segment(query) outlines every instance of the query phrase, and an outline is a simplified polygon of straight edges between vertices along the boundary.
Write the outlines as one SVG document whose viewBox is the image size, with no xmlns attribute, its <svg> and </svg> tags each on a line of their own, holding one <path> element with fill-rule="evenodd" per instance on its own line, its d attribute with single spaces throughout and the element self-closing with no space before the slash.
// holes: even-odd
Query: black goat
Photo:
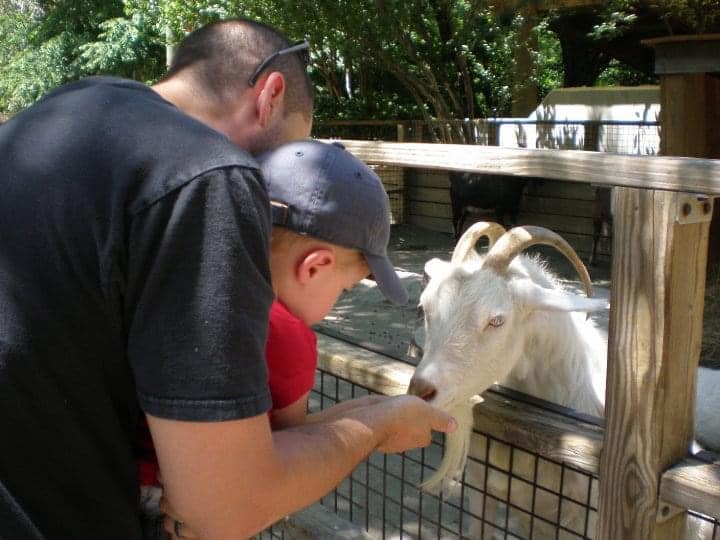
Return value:
<svg viewBox="0 0 720 540">
<path fill-rule="evenodd" d="M 507 228 L 516 224 L 523 191 L 529 180 L 525 178 L 517 178 L 506 175 L 495 175 L 464 172 L 450 172 L 450 194 L 452 210 L 452 222 L 456 241 L 461 236 L 463 223 L 468 208 L 494 209 L 497 222 L 501 224 Z"/>
<path fill-rule="evenodd" d="M 592 250 L 589 261 L 589 265 L 597 265 L 597 255 L 598 247 L 601 236 L 612 236 L 612 230 L 613 220 L 611 196 L 612 192 L 610 187 L 595 187 L 592 205 L 593 235 Z"/>
</svg>

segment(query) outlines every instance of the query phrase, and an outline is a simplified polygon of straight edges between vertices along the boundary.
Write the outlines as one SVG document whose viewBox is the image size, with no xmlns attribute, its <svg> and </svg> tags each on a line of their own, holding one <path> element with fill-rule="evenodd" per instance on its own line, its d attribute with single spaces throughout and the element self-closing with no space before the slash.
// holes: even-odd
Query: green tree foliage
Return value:
<svg viewBox="0 0 720 540">
<path fill-rule="evenodd" d="M 633 30 L 634 25 L 642 19 L 646 21 L 655 21 L 663 27 L 655 30 L 665 35 L 682 34 L 699 34 L 717 32 L 720 28 L 720 0 L 610 0 L 601 15 L 603 19 L 595 28 L 594 36 L 616 37 Z"/>
<path fill-rule="evenodd" d="M 314 48 L 313 66 L 318 85 L 319 109 L 341 118 L 463 118 L 508 113 L 514 81 L 512 67 L 518 22 L 512 18 L 501 22 L 483 2 L 429 2 L 420 0 L 319 2 L 305 0 L 300 2 L 285 2 L 282 13 L 293 13 L 285 20 L 300 21 L 308 19 L 320 23 L 299 26 L 293 30 L 309 29 L 309 36 Z"/>
<path fill-rule="evenodd" d="M 163 71 L 165 50 L 163 40 L 158 34 L 151 20 L 144 14 L 135 12 L 128 17 L 118 17 L 106 20 L 99 25 L 100 33 L 96 41 L 87 42 L 79 46 L 80 53 L 77 59 L 83 74 L 108 73 L 149 83 L 155 81 Z"/>
<path fill-rule="evenodd" d="M 38 40 L 34 33 L 36 26 L 35 16 L 30 10 L 6 9 L 0 17 L 0 73 L 0 110 L 11 111 L 19 110 L 31 103 L 50 89 L 64 81 L 66 72 L 64 58 L 65 44 L 62 36 L 54 36 L 47 39 Z"/>
<path fill-rule="evenodd" d="M 91 74 L 113 74 L 151 83 L 164 72 L 165 44 L 172 45 L 198 26 L 213 20 L 236 16 L 258 19 L 278 27 L 293 39 L 308 38 L 312 45 L 311 74 L 316 86 L 319 118 L 419 118 L 439 120 L 509 115 L 515 89 L 529 81 L 516 76 L 516 50 L 530 45 L 523 42 L 521 26 L 528 16 L 535 28 L 532 38 L 536 70 L 528 78 L 538 85 L 541 96 L 568 80 L 568 71 L 591 63 L 581 55 L 592 52 L 592 67 L 576 79 L 610 83 L 647 81 L 647 55 L 631 69 L 625 59 L 617 60 L 616 52 L 630 48 L 622 41 L 652 20 L 657 35 L 680 31 L 708 31 L 720 25 L 720 0 L 610 0 L 606 6 L 582 13 L 536 13 L 538 2 L 517 0 L 517 9 L 497 11 L 489 0 L 121 0 L 0 0 L 0 110 L 21 110 L 56 85 Z M 577 53 L 570 63 L 569 50 Z"/>
<path fill-rule="evenodd" d="M 516 45 L 513 19 L 502 25 L 482 1 L 441 1 L 437 2 L 388 0 L 291 1 L 287 0 L 244 2 L 232 0 L 184 2 L 177 0 L 54 0 L 41 3 L 42 15 L 33 17 L 16 9 L 2 18 L 1 25 L 24 25 L 12 31 L 15 42 L 3 43 L 3 53 L 9 60 L 4 66 L 1 107 L 12 110 L 26 106 L 56 84 L 94 73 L 110 73 L 150 82 L 162 73 L 163 43 L 168 35 L 174 41 L 207 21 L 232 16 L 245 16 L 270 22 L 297 39 L 307 37 L 313 45 L 312 75 L 318 84 L 318 113 L 331 117 L 416 117 L 453 118 L 507 113 L 514 83 L 512 79 L 513 50 Z"/>
<path fill-rule="evenodd" d="M 563 70 L 561 44 L 556 34 L 549 29 L 547 17 L 539 20 L 535 27 L 535 38 L 537 44 L 535 48 L 534 59 L 535 69 L 532 82 L 537 85 L 539 97 L 543 97 L 552 90 L 563 85 Z"/>
<path fill-rule="evenodd" d="M 9 4 L 0 16 L 1 35 L 0 48 L 0 109 L 12 112 L 25 108 L 57 85 L 89 75 L 106 74 L 130 77 L 147 82 L 154 80 L 161 74 L 164 66 L 164 37 L 159 36 L 145 14 L 136 11 L 119 0 L 53 0 L 39 3 L 31 8 Z"/>
</svg>

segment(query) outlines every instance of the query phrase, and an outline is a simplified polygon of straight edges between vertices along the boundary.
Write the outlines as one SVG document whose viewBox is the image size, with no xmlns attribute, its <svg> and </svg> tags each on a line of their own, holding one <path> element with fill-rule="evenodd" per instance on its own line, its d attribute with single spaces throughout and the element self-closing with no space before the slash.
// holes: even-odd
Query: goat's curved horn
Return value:
<svg viewBox="0 0 720 540">
<path fill-rule="evenodd" d="M 501 274 L 506 273 L 509 265 L 516 256 L 524 250 L 534 245 L 549 245 L 561 252 L 573 265 L 584 285 L 588 297 L 592 297 L 592 286 L 587 269 L 574 250 L 563 237 L 544 227 L 530 226 L 524 227 L 516 227 L 510 230 L 499 239 L 489 251 L 483 264 L 483 268 L 490 268 Z"/>
<path fill-rule="evenodd" d="M 468 260 L 475 254 L 475 245 L 480 238 L 487 236 L 489 243 L 488 250 L 493 246 L 498 239 L 504 235 L 506 231 L 502 225 L 494 222 L 477 222 L 467 229 L 457 243 L 452 256 L 451 262 L 459 264 Z"/>
</svg>

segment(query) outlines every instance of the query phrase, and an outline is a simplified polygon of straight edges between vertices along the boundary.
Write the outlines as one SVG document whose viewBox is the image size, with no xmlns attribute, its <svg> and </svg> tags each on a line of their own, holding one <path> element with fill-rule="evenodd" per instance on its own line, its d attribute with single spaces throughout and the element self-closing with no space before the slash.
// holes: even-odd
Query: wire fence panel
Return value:
<svg viewBox="0 0 720 540">
<path fill-rule="evenodd" d="M 373 538 L 393 540 L 430 539 L 493 539 L 594 539 L 597 520 L 599 484 L 597 475 L 539 454 L 531 449 L 510 444 L 489 433 L 475 431 L 464 476 L 454 492 L 448 495 L 427 493 L 418 486 L 437 469 L 443 455 L 444 437 L 437 433 L 428 447 L 399 454 L 373 454 L 356 468 L 348 477 L 319 502 L 340 517 L 368 531 Z M 310 411 L 317 411 L 339 402 L 373 393 L 370 389 L 320 369 L 316 376 L 316 385 L 310 397 Z M 706 516 L 689 512 L 691 538 L 701 540 L 720 540 L 720 523 Z M 263 539 L 289 538 L 280 522 L 258 536 Z"/>
<path fill-rule="evenodd" d="M 538 455 L 531 450 L 514 447 L 487 433 L 475 432 L 465 475 L 453 494 L 437 495 L 422 491 L 418 486 L 436 470 L 442 458 L 444 437 L 438 433 L 429 447 L 396 455 L 373 454 L 329 495 L 322 499 L 322 503 L 344 518 L 358 524 L 377 538 L 390 539 L 436 538 L 440 539 L 513 538 L 593 538 L 597 509 L 597 478 L 581 470 Z M 311 409 L 316 410 L 344 400 L 368 394 L 370 390 L 326 372 L 319 372 L 316 387 L 311 397 Z"/>
</svg>

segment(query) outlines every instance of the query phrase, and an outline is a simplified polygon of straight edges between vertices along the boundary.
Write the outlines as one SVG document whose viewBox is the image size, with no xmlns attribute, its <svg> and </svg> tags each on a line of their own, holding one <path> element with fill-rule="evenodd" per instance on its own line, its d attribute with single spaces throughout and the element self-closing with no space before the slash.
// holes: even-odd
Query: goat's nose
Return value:
<svg viewBox="0 0 720 540">
<path fill-rule="evenodd" d="M 426 401 L 431 401 L 436 395 L 437 391 L 433 384 L 421 377 L 412 376 L 407 392 L 408 394 L 417 396 Z"/>
</svg>

